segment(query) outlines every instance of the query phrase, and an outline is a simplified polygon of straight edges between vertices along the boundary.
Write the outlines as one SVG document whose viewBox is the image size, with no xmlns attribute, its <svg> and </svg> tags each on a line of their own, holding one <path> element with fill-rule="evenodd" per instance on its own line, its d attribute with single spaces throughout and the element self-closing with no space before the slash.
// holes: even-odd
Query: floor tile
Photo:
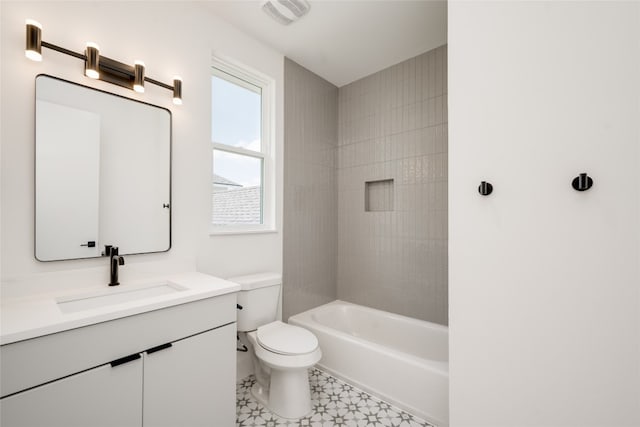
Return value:
<svg viewBox="0 0 640 427">
<path fill-rule="evenodd" d="M 323 427 L 341 426 L 350 427 L 434 427 L 425 421 L 397 408 L 386 402 L 376 398 L 361 390 L 332 376 L 322 370 L 314 369 L 309 370 L 309 377 L 312 401 L 312 413 L 305 417 L 298 420 L 290 420 L 284 419 L 270 412 L 253 397 L 250 391 L 255 381 L 255 377 L 251 375 L 237 382 L 236 395 L 237 427 L 274 427 L 279 426 L 296 427 L 300 426 Z"/>
</svg>

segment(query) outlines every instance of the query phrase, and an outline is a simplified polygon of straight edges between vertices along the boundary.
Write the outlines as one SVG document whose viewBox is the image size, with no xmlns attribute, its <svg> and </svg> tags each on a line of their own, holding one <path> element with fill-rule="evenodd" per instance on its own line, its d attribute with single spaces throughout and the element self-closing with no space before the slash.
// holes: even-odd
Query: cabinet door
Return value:
<svg viewBox="0 0 640 427">
<path fill-rule="evenodd" d="M 143 426 L 148 427 L 204 426 L 226 427 L 235 425 L 235 374 L 236 366 L 235 355 L 236 325 L 234 323 L 171 343 L 171 347 L 161 346 L 158 351 L 150 351 L 144 354 L 144 383 Z"/>
<path fill-rule="evenodd" d="M 138 427 L 142 425 L 142 358 L 113 367 L 109 364 L 101 366 L 0 399 L 0 426 L 5 427 L 122 427 Z"/>
</svg>

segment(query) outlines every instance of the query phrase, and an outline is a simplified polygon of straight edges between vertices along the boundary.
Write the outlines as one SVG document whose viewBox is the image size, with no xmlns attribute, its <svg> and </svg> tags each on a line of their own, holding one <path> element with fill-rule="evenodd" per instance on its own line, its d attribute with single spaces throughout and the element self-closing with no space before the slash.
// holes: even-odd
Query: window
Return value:
<svg viewBox="0 0 640 427">
<path fill-rule="evenodd" d="M 214 60 L 212 75 L 212 113 L 211 128 L 213 173 L 212 178 L 212 205 L 211 232 L 216 233 L 230 233 L 264 231 L 272 231 L 274 227 L 274 172 L 271 131 L 273 127 L 271 121 L 273 81 L 265 77 L 228 62 Z"/>
</svg>

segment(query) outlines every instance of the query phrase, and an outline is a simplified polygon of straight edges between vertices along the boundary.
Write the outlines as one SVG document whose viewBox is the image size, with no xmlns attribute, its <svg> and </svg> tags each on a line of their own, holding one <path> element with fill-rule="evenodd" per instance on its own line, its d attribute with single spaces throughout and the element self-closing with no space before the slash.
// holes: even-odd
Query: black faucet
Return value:
<svg viewBox="0 0 640 427">
<path fill-rule="evenodd" d="M 119 248 L 114 246 L 109 245 L 105 245 L 105 256 L 110 256 L 110 282 L 107 284 L 110 286 L 116 286 L 120 284 L 118 280 L 118 269 L 119 265 L 124 265 L 125 263 L 124 257 L 118 255 Z"/>
</svg>

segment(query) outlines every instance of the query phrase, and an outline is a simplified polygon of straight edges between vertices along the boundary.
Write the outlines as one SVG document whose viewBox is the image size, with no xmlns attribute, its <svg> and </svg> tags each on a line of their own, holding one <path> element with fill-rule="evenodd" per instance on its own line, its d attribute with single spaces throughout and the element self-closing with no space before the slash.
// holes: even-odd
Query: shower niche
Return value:
<svg viewBox="0 0 640 427">
<path fill-rule="evenodd" d="M 385 179 L 383 180 L 369 181 L 365 182 L 365 212 L 390 211 L 394 211 L 394 179 Z"/>
</svg>

